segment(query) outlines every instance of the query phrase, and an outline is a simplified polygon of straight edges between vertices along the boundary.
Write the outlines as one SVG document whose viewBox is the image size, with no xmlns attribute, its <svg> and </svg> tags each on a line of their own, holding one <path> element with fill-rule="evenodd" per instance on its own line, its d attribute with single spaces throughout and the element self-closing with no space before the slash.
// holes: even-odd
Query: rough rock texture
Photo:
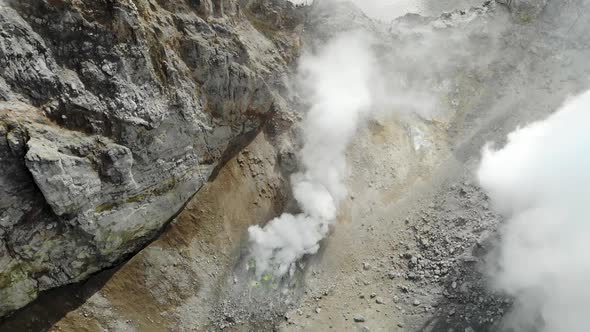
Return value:
<svg viewBox="0 0 590 332">
<path fill-rule="evenodd" d="M 209 177 L 220 162 L 225 162 L 238 145 L 248 139 L 247 133 L 258 130 L 272 116 L 286 111 L 287 78 L 299 50 L 299 33 L 302 16 L 294 6 L 284 1 L 192 0 L 42 0 L 36 1 L 0 0 L 0 170 L 0 316 L 24 306 L 42 291 L 86 278 L 90 274 L 112 265 L 145 244 L 174 216 Z"/>
<path fill-rule="evenodd" d="M 549 0 L 498 0 L 498 2 L 507 5 L 510 10 L 518 19 L 524 23 L 527 23 L 539 16 L 545 7 L 546 7 Z"/>
</svg>

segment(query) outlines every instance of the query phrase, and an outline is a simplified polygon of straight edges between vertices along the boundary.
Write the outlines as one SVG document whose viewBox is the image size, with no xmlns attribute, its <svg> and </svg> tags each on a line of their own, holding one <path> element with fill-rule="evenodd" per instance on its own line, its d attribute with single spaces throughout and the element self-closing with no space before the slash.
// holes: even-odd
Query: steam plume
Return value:
<svg viewBox="0 0 590 332">
<path fill-rule="evenodd" d="M 482 161 L 477 174 L 482 187 L 486 190 L 497 210 L 507 217 L 499 254 L 498 269 L 493 272 L 493 279 L 498 288 L 516 297 L 517 301 L 515 311 L 508 320 L 509 327 L 519 330 L 533 329 L 543 331 L 587 331 L 590 324 L 590 288 L 586 285 L 590 279 L 590 261 L 588 257 L 588 236 L 590 232 L 590 215 L 588 211 L 590 199 L 590 132 L 587 127 L 590 122 L 590 91 L 566 102 L 560 110 L 545 120 L 531 124 L 510 134 L 506 146 L 498 151 L 491 146 L 484 148 Z"/>
<path fill-rule="evenodd" d="M 249 229 L 250 251 L 256 262 L 256 271 L 260 274 L 272 271 L 279 276 L 285 274 L 296 261 L 304 255 L 316 253 L 320 242 L 327 234 L 337 215 L 339 206 L 347 192 L 344 182 L 347 174 L 345 149 L 365 117 L 385 118 L 394 113 L 415 113 L 426 119 L 444 107 L 439 102 L 445 94 L 445 83 L 437 79 L 452 74 L 458 67 L 466 71 L 466 62 L 472 66 L 485 68 L 496 48 L 494 43 L 501 29 L 490 29 L 482 23 L 472 22 L 476 16 L 485 14 L 485 10 L 466 15 L 457 22 L 446 22 L 444 18 L 412 32 L 409 38 L 406 24 L 400 21 L 390 26 L 390 32 L 386 34 L 368 17 L 353 15 L 358 21 L 351 21 L 347 15 L 336 16 L 333 24 L 322 25 L 322 17 L 336 11 L 338 0 L 327 0 L 315 8 L 318 12 L 316 27 L 327 30 L 326 35 L 355 27 L 368 33 L 344 31 L 320 47 L 320 52 L 302 57 L 299 67 L 306 99 L 311 105 L 302 124 L 304 145 L 300 155 L 303 171 L 291 177 L 292 191 L 302 213 L 298 215 L 285 214 L 271 221 L 264 227 L 253 227 Z M 484 41 L 470 36 L 472 31 L 479 32 L 484 31 L 487 37 Z M 485 43 L 485 52 L 480 52 Z M 440 26 L 450 27 L 443 30 Z"/>
<path fill-rule="evenodd" d="M 264 228 L 253 226 L 249 230 L 252 253 L 256 261 L 256 270 L 259 274 L 271 271 L 278 275 L 284 275 L 296 261 L 304 255 L 316 253 L 319 247 L 319 243 L 327 234 L 330 226 L 336 219 L 339 205 L 348 193 L 343 182 L 347 173 L 345 150 L 371 105 L 370 81 L 374 58 L 367 41 L 369 38 L 359 33 L 348 32 L 333 38 L 318 54 L 303 56 L 299 69 L 304 78 L 304 86 L 309 89 L 311 106 L 305 117 L 303 125 L 304 146 L 301 152 L 303 171 L 293 175 L 291 179 L 293 194 L 303 213 L 297 215 L 285 214 L 269 222 Z"/>
</svg>

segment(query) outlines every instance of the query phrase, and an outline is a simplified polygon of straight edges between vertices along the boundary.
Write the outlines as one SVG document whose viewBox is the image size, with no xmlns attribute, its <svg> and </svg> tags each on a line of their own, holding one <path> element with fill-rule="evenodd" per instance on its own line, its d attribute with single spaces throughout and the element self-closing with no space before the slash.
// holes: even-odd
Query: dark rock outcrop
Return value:
<svg viewBox="0 0 590 332">
<path fill-rule="evenodd" d="M 284 1 L 179 0 L 169 1 L 145 0 L 0 0 L 0 189 L 0 316 L 22 307 L 44 290 L 81 280 L 93 273 L 110 266 L 142 247 L 173 217 L 208 178 L 225 152 L 246 133 L 258 130 L 273 114 L 286 111 L 287 79 L 298 51 L 301 15 L 293 5 Z"/>
</svg>

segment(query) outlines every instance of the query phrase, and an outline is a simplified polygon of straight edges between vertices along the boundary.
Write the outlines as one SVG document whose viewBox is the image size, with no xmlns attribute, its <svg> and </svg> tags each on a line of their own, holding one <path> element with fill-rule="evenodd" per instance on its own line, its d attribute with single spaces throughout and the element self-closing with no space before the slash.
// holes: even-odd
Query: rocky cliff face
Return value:
<svg viewBox="0 0 590 332">
<path fill-rule="evenodd" d="M 287 78 L 299 49 L 299 32 L 302 16 L 294 6 L 285 1 L 191 0 L 38 0 L 32 1 L 0 0 L 0 316 L 26 305 L 42 291 L 81 280 L 135 252 L 156 234 L 183 206 L 227 157 L 236 145 L 247 139 L 246 134 L 257 130 L 272 117 L 287 112 Z"/>
</svg>

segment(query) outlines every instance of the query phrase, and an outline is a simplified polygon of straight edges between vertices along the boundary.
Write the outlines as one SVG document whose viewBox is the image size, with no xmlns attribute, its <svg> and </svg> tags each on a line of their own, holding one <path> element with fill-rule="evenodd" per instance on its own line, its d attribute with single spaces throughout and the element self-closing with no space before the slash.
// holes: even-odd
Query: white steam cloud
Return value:
<svg viewBox="0 0 590 332">
<path fill-rule="evenodd" d="M 285 214 L 271 221 L 264 227 L 254 226 L 249 229 L 250 255 L 255 260 L 257 274 L 272 272 L 276 275 L 284 275 L 304 255 L 317 253 L 320 241 L 329 233 L 329 228 L 336 220 L 340 204 L 347 195 L 345 183 L 347 172 L 345 150 L 358 129 L 368 117 L 385 118 L 394 113 L 414 113 L 425 119 L 447 110 L 447 103 L 443 102 L 453 88 L 450 80 L 442 79 L 458 72 L 470 72 L 486 67 L 495 56 L 497 38 L 506 25 L 503 18 L 495 19 L 492 27 L 483 20 L 474 20 L 480 15 L 485 15 L 488 9 L 474 10 L 467 15 L 455 14 L 452 18 L 444 17 L 423 26 L 403 21 L 377 27 L 370 18 L 354 16 L 358 21 L 337 13 L 350 11 L 351 7 L 341 4 L 339 0 L 324 0 L 310 18 L 317 29 L 326 31 L 317 36 L 333 36 L 335 31 L 341 32 L 327 42 L 319 45 L 321 37 L 310 43 L 311 47 L 316 46 L 319 52 L 302 56 L 299 69 L 303 94 L 310 106 L 303 121 L 303 147 L 300 153 L 302 172 L 292 175 L 291 182 L 293 195 L 301 211 L 298 215 Z M 326 22 L 323 18 L 336 13 L 333 20 Z M 350 32 L 355 29 L 364 32 Z"/>
<path fill-rule="evenodd" d="M 590 91 L 566 102 L 560 110 L 545 120 L 531 124 L 510 134 L 506 146 L 498 151 L 489 146 L 484 148 L 482 161 L 477 174 L 482 187 L 486 190 L 495 207 L 508 218 L 503 231 L 497 269 L 493 273 L 493 278 L 498 288 L 516 297 L 515 310 L 506 323 L 518 331 L 533 328 L 540 331 L 588 331 L 590 324 L 590 261 L 589 256 L 590 214 Z"/>
<path fill-rule="evenodd" d="M 284 275 L 298 259 L 307 254 L 315 254 L 319 248 L 319 242 L 328 234 L 329 226 L 335 222 L 340 204 L 347 195 L 347 191 L 344 181 L 347 175 L 347 168 L 345 152 L 361 121 L 370 109 L 372 100 L 370 87 L 374 58 L 366 34 L 348 32 L 334 38 L 317 54 L 303 56 L 299 69 L 304 79 L 303 85 L 309 90 L 309 99 L 311 106 L 304 119 L 303 128 L 304 143 L 301 155 L 303 171 L 292 176 L 291 180 L 294 197 L 303 212 L 297 215 L 285 214 L 272 220 L 264 227 L 254 226 L 249 229 L 251 249 L 256 262 L 256 270 L 259 274 L 271 271 L 277 275 Z"/>
</svg>

